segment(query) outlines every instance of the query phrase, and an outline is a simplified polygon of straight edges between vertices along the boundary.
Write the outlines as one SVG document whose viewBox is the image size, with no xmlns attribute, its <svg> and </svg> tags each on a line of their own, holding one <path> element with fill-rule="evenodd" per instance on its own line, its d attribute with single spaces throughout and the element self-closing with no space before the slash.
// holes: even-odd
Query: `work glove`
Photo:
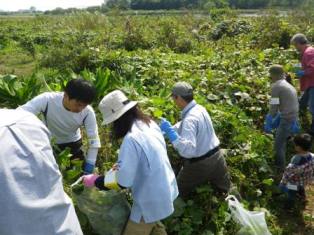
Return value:
<svg viewBox="0 0 314 235">
<path fill-rule="evenodd" d="M 83 185 L 86 187 L 91 188 L 89 187 L 94 187 L 95 185 L 95 183 L 97 179 L 100 176 L 96 174 L 90 174 L 88 175 L 84 175 L 83 178 Z"/>
<path fill-rule="evenodd" d="M 162 118 L 160 124 L 160 128 L 165 134 L 169 139 L 171 143 L 172 142 L 173 142 L 178 139 L 179 136 L 178 135 L 174 128 L 172 126 L 170 122 L 164 118 Z"/>
<path fill-rule="evenodd" d="M 305 75 L 305 71 L 303 70 L 299 70 L 295 72 L 296 77 L 299 78 L 303 77 Z"/>
<path fill-rule="evenodd" d="M 300 132 L 300 126 L 297 120 L 294 120 L 291 126 L 291 132 L 294 134 L 296 134 Z"/>
<path fill-rule="evenodd" d="M 264 131 L 267 133 L 271 133 L 272 129 L 272 125 L 273 119 L 271 115 L 269 114 L 268 113 L 265 119 L 264 127 Z"/>
<path fill-rule="evenodd" d="M 278 128 L 280 124 L 281 116 L 282 115 L 278 114 L 273 118 L 272 123 L 272 129 L 277 129 Z"/>
<path fill-rule="evenodd" d="M 85 175 L 93 173 L 95 166 L 95 165 L 88 162 L 85 162 L 84 167 L 84 173 Z"/>
</svg>

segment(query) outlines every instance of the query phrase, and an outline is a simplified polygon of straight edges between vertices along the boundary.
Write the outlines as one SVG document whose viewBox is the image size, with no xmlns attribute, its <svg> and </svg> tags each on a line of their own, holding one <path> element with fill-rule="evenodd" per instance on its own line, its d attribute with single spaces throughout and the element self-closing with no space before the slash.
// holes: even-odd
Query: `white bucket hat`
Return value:
<svg viewBox="0 0 314 235">
<path fill-rule="evenodd" d="M 138 103 L 134 101 L 129 101 L 128 99 L 123 92 L 119 90 L 115 90 L 106 95 L 101 101 L 98 106 L 103 116 L 103 120 L 102 125 L 106 125 L 111 123 L 117 120 L 118 119 L 125 113 L 132 108 Z"/>
</svg>

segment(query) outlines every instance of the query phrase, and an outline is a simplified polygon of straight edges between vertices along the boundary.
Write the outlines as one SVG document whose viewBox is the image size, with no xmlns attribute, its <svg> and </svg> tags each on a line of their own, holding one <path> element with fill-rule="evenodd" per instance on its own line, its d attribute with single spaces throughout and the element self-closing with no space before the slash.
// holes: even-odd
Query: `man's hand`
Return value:
<svg viewBox="0 0 314 235">
<path fill-rule="evenodd" d="M 279 113 L 273 118 L 272 123 L 272 129 L 277 129 L 279 126 L 280 125 L 281 117 L 280 113 Z"/>
<path fill-rule="evenodd" d="M 169 139 L 172 143 L 173 142 L 178 139 L 179 136 L 178 135 L 174 128 L 172 127 L 171 123 L 167 120 L 163 118 L 162 117 L 160 124 L 160 128 L 165 134 Z"/>
<path fill-rule="evenodd" d="M 273 118 L 271 118 L 273 117 L 269 114 L 268 113 L 265 119 L 264 130 L 266 133 L 271 133 L 272 129 Z"/>
<path fill-rule="evenodd" d="M 299 78 L 303 77 L 305 75 L 305 71 L 303 70 L 299 70 L 295 72 L 296 77 Z"/>
</svg>

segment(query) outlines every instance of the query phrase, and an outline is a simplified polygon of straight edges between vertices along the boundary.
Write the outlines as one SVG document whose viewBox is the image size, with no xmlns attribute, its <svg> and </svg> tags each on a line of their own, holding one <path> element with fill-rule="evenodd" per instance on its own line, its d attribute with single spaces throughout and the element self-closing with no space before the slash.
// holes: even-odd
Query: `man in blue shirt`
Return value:
<svg viewBox="0 0 314 235">
<path fill-rule="evenodd" d="M 182 111 L 181 115 L 182 121 L 173 126 L 166 120 L 162 119 L 160 126 L 161 129 L 169 139 L 174 147 L 179 153 L 184 160 L 183 166 L 177 177 L 177 181 L 180 195 L 184 198 L 198 186 L 209 181 L 220 190 L 224 192 L 228 192 L 230 188 L 230 181 L 226 163 L 222 152 L 219 147 L 220 143 L 215 133 L 211 119 L 208 113 L 204 107 L 196 103 L 193 97 L 193 89 L 191 85 L 185 82 L 180 82 L 175 84 L 172 91 L 172 97 L 175 103 Z"/>
<path fill-rule="evenodd" d="M 83 235 L 72 201 L 64 191 L 61 174 L 58 166 L 53 155 L 52 148 L 50 144 L 50 133 L 44 124 L 35 116 L 29 112 L 22 110 L 18 110 L 0 109 L 0 144 L 1 148 L 0 157 L 0 207 L 2 211 L 0 214 L 0 234 L 5 235 L 19 235 L 23 234 L 40 235 Z"/>
</svg>

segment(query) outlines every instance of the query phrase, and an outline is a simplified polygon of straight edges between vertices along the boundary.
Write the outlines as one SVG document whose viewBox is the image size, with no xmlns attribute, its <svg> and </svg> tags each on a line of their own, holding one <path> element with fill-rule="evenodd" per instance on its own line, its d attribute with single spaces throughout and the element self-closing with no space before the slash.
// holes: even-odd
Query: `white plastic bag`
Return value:
<svg viewBox="0 0 314 235">
<path fill-rule="evenodd" d="M 241 228 L 236 235 L 271 235 L 271 233 L 269 232 L 265 218 L 265 212 L 261 212 L 249 211 L 244 208 L 242 204 L 238 201 L 236 197 L 232 195 L 231 195 L 226 198 L 226 201 L 228 201 L 229 210 L 231 211 L 232 218 L 238 223 L 242 226 Z"/>
</svg>

